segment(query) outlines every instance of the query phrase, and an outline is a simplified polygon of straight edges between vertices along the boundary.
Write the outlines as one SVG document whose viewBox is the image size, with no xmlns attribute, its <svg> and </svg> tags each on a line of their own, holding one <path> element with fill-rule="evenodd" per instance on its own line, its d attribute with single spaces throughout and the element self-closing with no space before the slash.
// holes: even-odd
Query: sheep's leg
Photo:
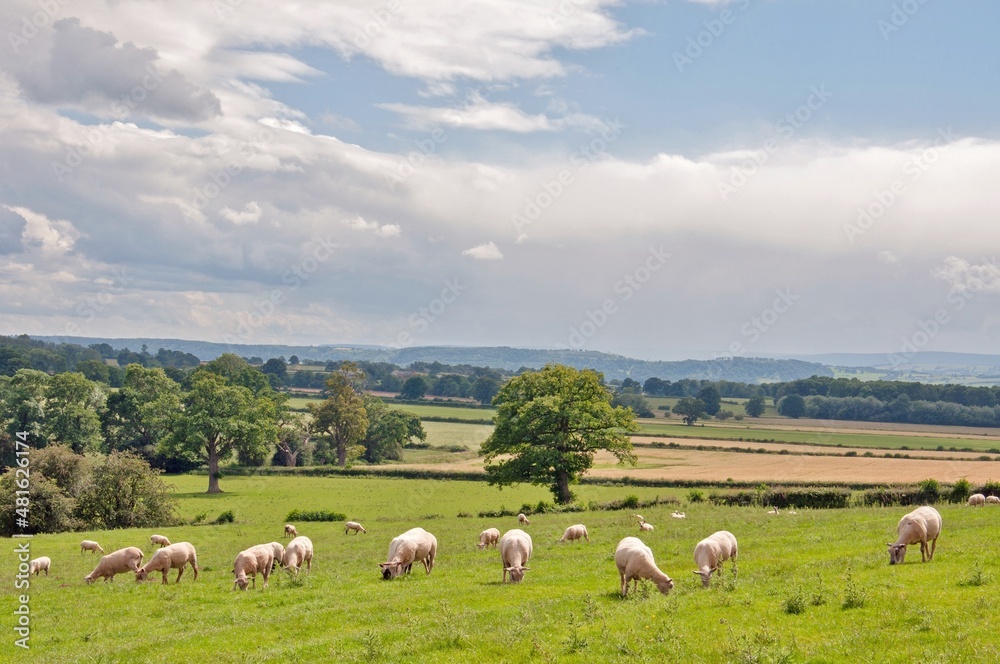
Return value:
<svg viewBox="0 0 1000 664">
<path fill-rule="evenodd" d="M 179 583 L 179 582 L 184 570 L 184 565 L 182 565 L 179 569 L 177 577 L 175 581 L 175 583 Z"/>
<path fill-rule="evenodd" d="M 936 548 L 936 537 L 931 543 L 930 551 L 929 560 L 933 559 L 934 552 Z"/>
</svg>

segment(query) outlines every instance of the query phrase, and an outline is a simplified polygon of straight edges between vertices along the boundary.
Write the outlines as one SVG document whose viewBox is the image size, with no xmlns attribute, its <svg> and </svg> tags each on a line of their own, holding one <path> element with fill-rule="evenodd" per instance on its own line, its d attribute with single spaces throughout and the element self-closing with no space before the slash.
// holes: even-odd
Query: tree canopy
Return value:
<svg viewBox="0 0 1000 664">
<path fill-rule="evenodd" d="M 548 485 L 558 503 L 567 503 L 573 500 L 569 485 L 592 466 L 595 453 L 600 450 L 608 450 L 622 463 L 636 463 L 631 443 L 626 433 L 637 429 L 633 413 L 629 409 L 611 406 L 612 396 L 604 386 L 601 374 L 591 370 L 580 370 L 560 365 L 548 365 L 540 371 L 527 372 L 508 381 L 493 400 L 497 410 L 494 432 L 482 445 L 486 472 L 492 484 L 503 486 L 519 482 Z"/>
<path fill-rule="evenodd" d="M 686 425 L 692 426 L 696 420 L 705 418 L 707 415 L 704 402 L 699 399 L 688 397 L 680 399 L 673 407 L 671 411 L 675 414 L 681 416 Z"/>
</svg>

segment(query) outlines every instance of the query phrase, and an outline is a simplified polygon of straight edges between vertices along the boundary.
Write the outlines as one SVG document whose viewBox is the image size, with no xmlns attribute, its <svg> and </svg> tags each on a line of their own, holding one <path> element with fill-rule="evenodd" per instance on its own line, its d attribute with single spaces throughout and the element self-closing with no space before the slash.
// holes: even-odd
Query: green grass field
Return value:
<svg viewBox="0 0 1000 664">
<path fill-rule="evenodd" d="M 677 587 L 666 597 L 649 585 L 622 601 L 612 553 L 621 537 L 639 534 L 630 512 L 534 515 L 527 529 L 535 541 L 530 570 L 522 584 L 502 586 L 499 553 L 474 547 L 480 529 L 517 527 L 515 519 L 456 518 L 456 513 L 549 499 L 544 488 L 518 487 L 501 492 L 482 483 L 355 478 L 223 478 L 224 495 L 204 496 L 205 476 L 169 477 L 181 493 L 180 510 L 184 518 L 234 509 L 237 524 L 155 529 L 175 541 L 188 540 L 197 547 L 202 571 L 196 583 L 188 570 L 179 585 L 137 584 L 127 576 L 88 587 L 81 579 L 97 562 L 96 556 L 79 553 L 78 542 L 88 536 L 109 550 L 134 544 L 150 554 L 149 529 L 37 536 L 31 542 L 32 556 L 47 555 L 53 560 L 52 575 L 31 580 L 31 652 L 16 650 L 9 627 L 3 661 L 62 662 L 172 662 L 206 659 L 221 662 L 499 662 L 544 661 L 585 662 L 895 662 L 914 661 L 982 662 L 1000 660 L 1000 642 L 991 619 L 1000 564 L 982 540 L 995 532 L 1000 510 L 942 506 L 944 528 L 934 561 L 923 565 L 912 546 L 905 565 L 889 567 L 884 543 L 894 539 L 895 524 L 905 509 L 802 510 L 798 515 L 767 516 L 763 509 L 685 505 L 687 520 L 671 520 L 669 506 L 642 510 L 656 531 L 642 536 Z M 277 572 L 267 590 L 233 591 L 231 569 L 234 555 L 245 546 L 280 539 L 286 512 L 295 507 L 336 509 L 364 523 L 368 535 L 345 535 L 338 523 L 297 523 L 300 532 L 312 538 L 317 552 L 312 571 L 295 581 Z M 430 577 L 416 564 L 411 576 L 385 583 L 377 572 L 390 538 L 417 524 L 436 534 L 440 550 Z M 733 531 L 740 540 L 739 575 L 734 581 L 730 565 L 708 591 L 691 572 L 694 543 L 719 528 Z M 666 493 L 634 488 L 580 486 L 583 500 Z M 1 555 L 8 621 L 13 621 L 13 545 L 9 540 Z M 565 526 L 580 522 L 587 524 L 592 542 L 566 545 L 556 543 Z"/>
</svg>

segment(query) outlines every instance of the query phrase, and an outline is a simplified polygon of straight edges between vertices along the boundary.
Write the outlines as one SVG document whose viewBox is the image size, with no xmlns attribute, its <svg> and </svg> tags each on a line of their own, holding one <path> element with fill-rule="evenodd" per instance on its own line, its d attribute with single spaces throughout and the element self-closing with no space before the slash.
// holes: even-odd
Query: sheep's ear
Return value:
<svg viewBox="0 0 1000 664">
<path fill-rule="evenodd" d="M 521 569 L 525 571 L 527 571 L 531 569 L 530 567 L 522 567 Z"/>
<path fill-rule="evenodd" d="M 701 576 L 701 572 L 696 570 L 692 572 L 693 574 Z"/>
</svg>

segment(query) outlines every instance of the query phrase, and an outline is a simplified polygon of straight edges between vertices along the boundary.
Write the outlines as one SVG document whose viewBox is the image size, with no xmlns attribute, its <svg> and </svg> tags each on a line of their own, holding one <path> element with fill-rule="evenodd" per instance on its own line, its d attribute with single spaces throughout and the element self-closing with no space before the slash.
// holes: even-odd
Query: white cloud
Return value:
<svg viewBox="0 0 1000 664">
<path fill-rule="evenodd" d="M 971 263 L 965 259 L 954 256 L 947 256 L 942 265 L 933 271 L 934 277 L 944 281 L 950 286 L 951 290 L 961 293 L 1000 293 L 1000 268 L 995 257 L 985 260 L 980 264 Z"/>
<path fill-rule="evenodd" d="M 237 225 L 254 223 L 260 220 L 264 209 L 255 201 L 249 201 L 244 207 L 242 211 L 238 211 L 234 210 L 228 206 L 223 207 L 219 212 L 222 217 Z"/>
<path fill-rule="evenodd" d="M 376 106 L 400 115 L 409 128 L 423 130 L 441 126 L 455 128 L 508 131 L 516 133 L 550 132 L 571 128 L 594 129 L 603 126 L 598 118 L 576 111 L 571 112 L 565 104 L 550 104 L 550 110 L 557 111 L 557 116 L 544 113 L 528 114 L 513 104 L 487 100 L 478 93 L 473 93 L 465 103 L 454 107 L 424 106 L 396 103 L 383 103 Z"/>
<path fill-rule="evenodd" d="M 487 242 L 462 251 L 462 255 L 470 257 L 477 260 L 499 260 L 504 258 L 503 254 L 493 241 Z"/>
<path fill-rule="evenodd" d="M 878 260 L 882 263 L 886 265 L 896 265 L 899 261 L 898 257 L 892 252 L 887 250 L 879 251 Z"/>
<path fill-rule="evenodd" d="M 363 218 L 359 216 L 346 222 L 350 228 L 361 231 L 372 232 L 379 237 L 393 237 L 401 235 L 401 227 L 397 224 L 387 224 L 381 225 L 377 222 L 373 221 L 367 221 Z"/>
</svg>

